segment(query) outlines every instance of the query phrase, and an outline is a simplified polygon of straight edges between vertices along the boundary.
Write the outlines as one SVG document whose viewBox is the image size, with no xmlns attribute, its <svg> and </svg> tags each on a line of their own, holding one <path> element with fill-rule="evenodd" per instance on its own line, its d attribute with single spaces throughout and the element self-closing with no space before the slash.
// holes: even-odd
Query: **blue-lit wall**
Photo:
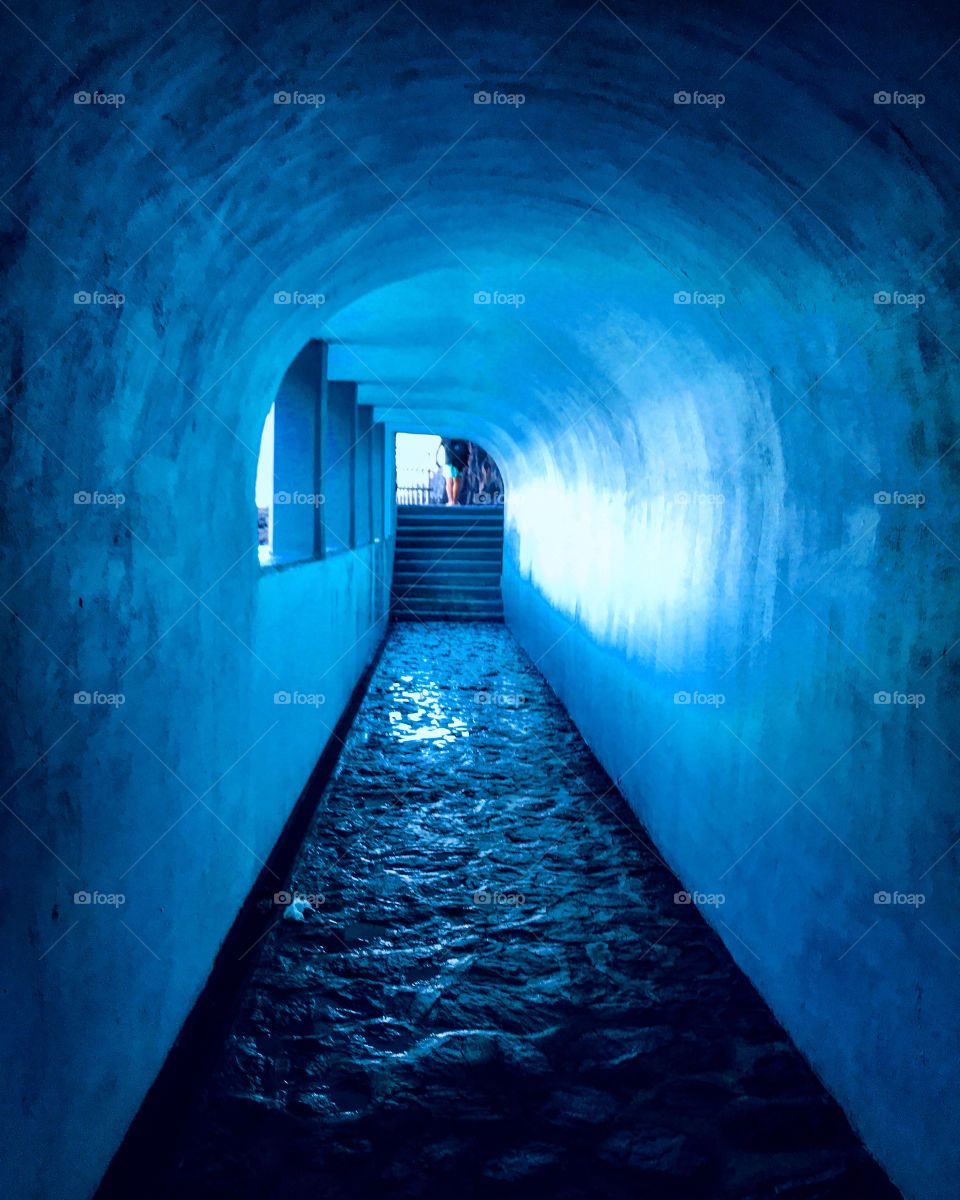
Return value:
<svg viewBox="0 0 960 1200">
<path fill-rule="evenodd" d="M 454 427 L 495 454 L 509 489 L 505 599 L 510 620 L 687 885 L 727 896 L 708 916 L 910 1200 L 941 1200 L 955 1179 L 958 958 L 956 731 L 957 416 L 957 52 L 948 7 L 807 5 L 695 6 L 516 5 L 472 11 L 436 0 L 408 6 L 238 2 L 225 12 L 162 2 L 149 10 L 40 0 L 25 17 L 43 39 L 1 14 L 9 162 L 0 225 L 7 307 L 0 334 L 10 385 L 0 431 L 6 496 L 0 648 L 15 698 L 5 723 L 2 908 L 9 966 L 2 1130 L 15 1133 L 14 1194 L 80 1200 L 92 1190 L 205 979 L 217 949 L 380 631 L 389 544 L 261 576 L 253 543 L 252 490 L 261 424 L 287 367 L 312 337 L 329 343 L 330 377 L 354 381 L 378 420 L 419 433 Z M 274 690 L 324 692 L 325 708 L 289 711 L 271 731 Z M 71 898 L 80 887 L 127 892 L 124 910 L 77 911 Z M 76 709 L 74 692 L 125 692 L 123 708 Z M 73 104 L 76 91 L 124 92 L 124 106 Z M 877 89 L 925 93 L 924 106 L 874 103 Z M 924 907 L 873 904 L 874 892 L 924 893 Z M 74 505 L 80 490 L 125 496 L 119 505 Z M 674 101 L 681 91 L 724 95 L 723 107 Z M 75 304 L 78 292 L 125 295 L 124 304 Z M 925 704 L 874 704 L 877 691 L 925 697 Z M 279 90 L 324 96 L 323 104 L 273 102 Z M 924 494 L 926 504 L 874 502 L 875 493 Z M 874 302 L 876 293 L 923 294 L 924 304 Z M 519 96 L 524 103 L 475 103 L 475 93 Z M 714 698 L 713 704 L 676 704 L 676 692 Z"/>
</svg>

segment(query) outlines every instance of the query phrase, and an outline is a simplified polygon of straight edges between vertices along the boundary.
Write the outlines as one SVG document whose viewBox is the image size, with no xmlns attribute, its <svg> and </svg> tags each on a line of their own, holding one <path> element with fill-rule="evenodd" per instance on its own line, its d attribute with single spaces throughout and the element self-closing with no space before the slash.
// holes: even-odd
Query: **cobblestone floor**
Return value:
<svg viewBox="0 0 960 1200">
<path fill-rule="evenodd" d="M 189 1139 L 177 1150 L 174 1175 L 157 1181 L 162 1195 L 250 1200 L 337 1200 L 354 1196 L 575 1198 L 634 1197 L 703 1200 L 849 1200 L 898 1196 L 861 1148 L 847 1123 L 695 908 L 673 903 L 678 885 L 543 680 L 502 626 L 432 624 L 395 626 L 345 752 L 300 855 L 292 887 L 317 899 L 301 920 L 283 918 L 268 937 L 215 1073 L 192 1103 Z"/>
</svg>

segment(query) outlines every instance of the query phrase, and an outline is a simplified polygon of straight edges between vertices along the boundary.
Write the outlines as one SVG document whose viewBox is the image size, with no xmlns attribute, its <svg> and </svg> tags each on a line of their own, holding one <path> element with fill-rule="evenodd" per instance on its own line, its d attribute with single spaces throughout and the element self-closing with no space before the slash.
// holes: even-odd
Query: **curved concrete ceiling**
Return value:
<svg viewBox="0 0 960 1200">
<path fill-rule="evenodd" d="M 927 74 L 931 92 L 951 78 L 940 29 L 913 26 L 909 55 L 887 15 L 773 8 L 677 14 L 620 11 L 606 4 L 470 19 L 456 6 L 399 4 L 345 9 L 242 8 L 226 23 L 201 4 L 171 34 L 156 13 L 156 43 L 145 52 L 139 14 L 73 13 L 63 32 L 86 52 L 70 74 L 49 56 L 30 54 L 37 111 L 20 117 L 30 134 L 20 156 L 27 174 L 9 196 L 20 218 L 42 210 L 44 232 L 23 258 L 51 317 L 71 318 L 71 282 L 126 293 L 122 322 L 88 329 L 63 351 L 84 360 L 91 340 L 109 340 L 144 408 L 125 417 L 159 433 L 177 409 L 168 387 L 151 399 L 158 363 L 200 392 L 214 384 L 218 415 L 251 446 L 284 367 L 309 336 L 331 339 L 333 374 L 360 381 L 360 398 L 408 429 L 440 415 L 491 443 L 512 479 L 583 480 L 584 491 L 630 478 L 651 495 L 722 490 L 773 522 L 799 488 L 809 486 L 811 437 L 821 479 L 854 463 L 868 506 L 876 483 L 888 476 L 912 421 L 910 397 L 923 374 L 950 369 L 950 324 L 939 317 L 953 261 L 945 231 L 956 174 L 949 106 L 876 105 L 873 94 Z M 933 409 L 924 439 L 924 464 L 950 443 L 952 418 Z M 70 106 L 79 84 L 126 94 L 122 108 Z M 926 308 L 875 305 L 877 291 L 925 292 Z M 81 167 L 81 195 L 56 193 L 64 157 Z M 51 124 L 43 106 L 55 71 L 63 110 Z M 275 304 L 279 291 L 324 296 L 323 304 Z M 45 329 L 31 323 L 25 357 L 50 345 Z M 31 171 L 28 164 L 69 122 L 72 129 Z M 704 541 L 692 526 L 713 516 L 686 512 L 688 544 Z M 8 235 L 29 238 L 11 214 Z M 240 358 L 225 388 L 215 381 Z"/>
</svg>

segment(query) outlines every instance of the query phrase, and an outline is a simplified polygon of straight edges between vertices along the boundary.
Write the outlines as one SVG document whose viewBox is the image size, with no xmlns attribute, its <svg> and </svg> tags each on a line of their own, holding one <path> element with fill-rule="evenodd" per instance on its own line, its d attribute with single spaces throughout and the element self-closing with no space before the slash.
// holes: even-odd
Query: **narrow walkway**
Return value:
<svg viewBox="0 0 960 1200">
<path fill-rule="evenodd" d="M 541 677 L 502 626 L 396 625 L 341 762 L 301 853 L 293 886 L 318 900 L 302 921 L 282 919 L 269 936 L 214 1076 L 195 1103 L 176 1175 L 162 1183 L 163 1195 L 239 1200 L 336 1200 L 362 1196 L 579 1200 L 611 1197 L 682 1200 L 835 1200 L 898 1195 L 860 1147 L 844 1119 L 695 908 L 673 903 L 678 886 Z"/>
</svg>

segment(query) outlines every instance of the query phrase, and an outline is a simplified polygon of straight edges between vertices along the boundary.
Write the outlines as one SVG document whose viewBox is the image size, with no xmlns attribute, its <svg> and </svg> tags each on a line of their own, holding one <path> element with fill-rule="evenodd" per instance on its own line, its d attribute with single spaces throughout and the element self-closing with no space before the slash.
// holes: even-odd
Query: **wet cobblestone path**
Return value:
<svg viewBox="0 0 960 1200">
<path fill-rule="evenodd" d="M 193 1102 L 188 1140 L 177 1150 L 173 1176 L 158 1182 L 163 1195 L 242 1200 L 337 1200 L 355 1196 L 536 1198 L 669 1197 L 673 1200 L 833 1200 L 898 1196 L 859 1145 L 843 1117 L 695 908 L 673 902 L 679 886 L 537 671 L 502 626 L 411 624 L 395 628 L 300 855 L 291 887 L 316 899 L 314 908 L 279 921 L 267 938 L 216 1071 Z"/>
</svg>

